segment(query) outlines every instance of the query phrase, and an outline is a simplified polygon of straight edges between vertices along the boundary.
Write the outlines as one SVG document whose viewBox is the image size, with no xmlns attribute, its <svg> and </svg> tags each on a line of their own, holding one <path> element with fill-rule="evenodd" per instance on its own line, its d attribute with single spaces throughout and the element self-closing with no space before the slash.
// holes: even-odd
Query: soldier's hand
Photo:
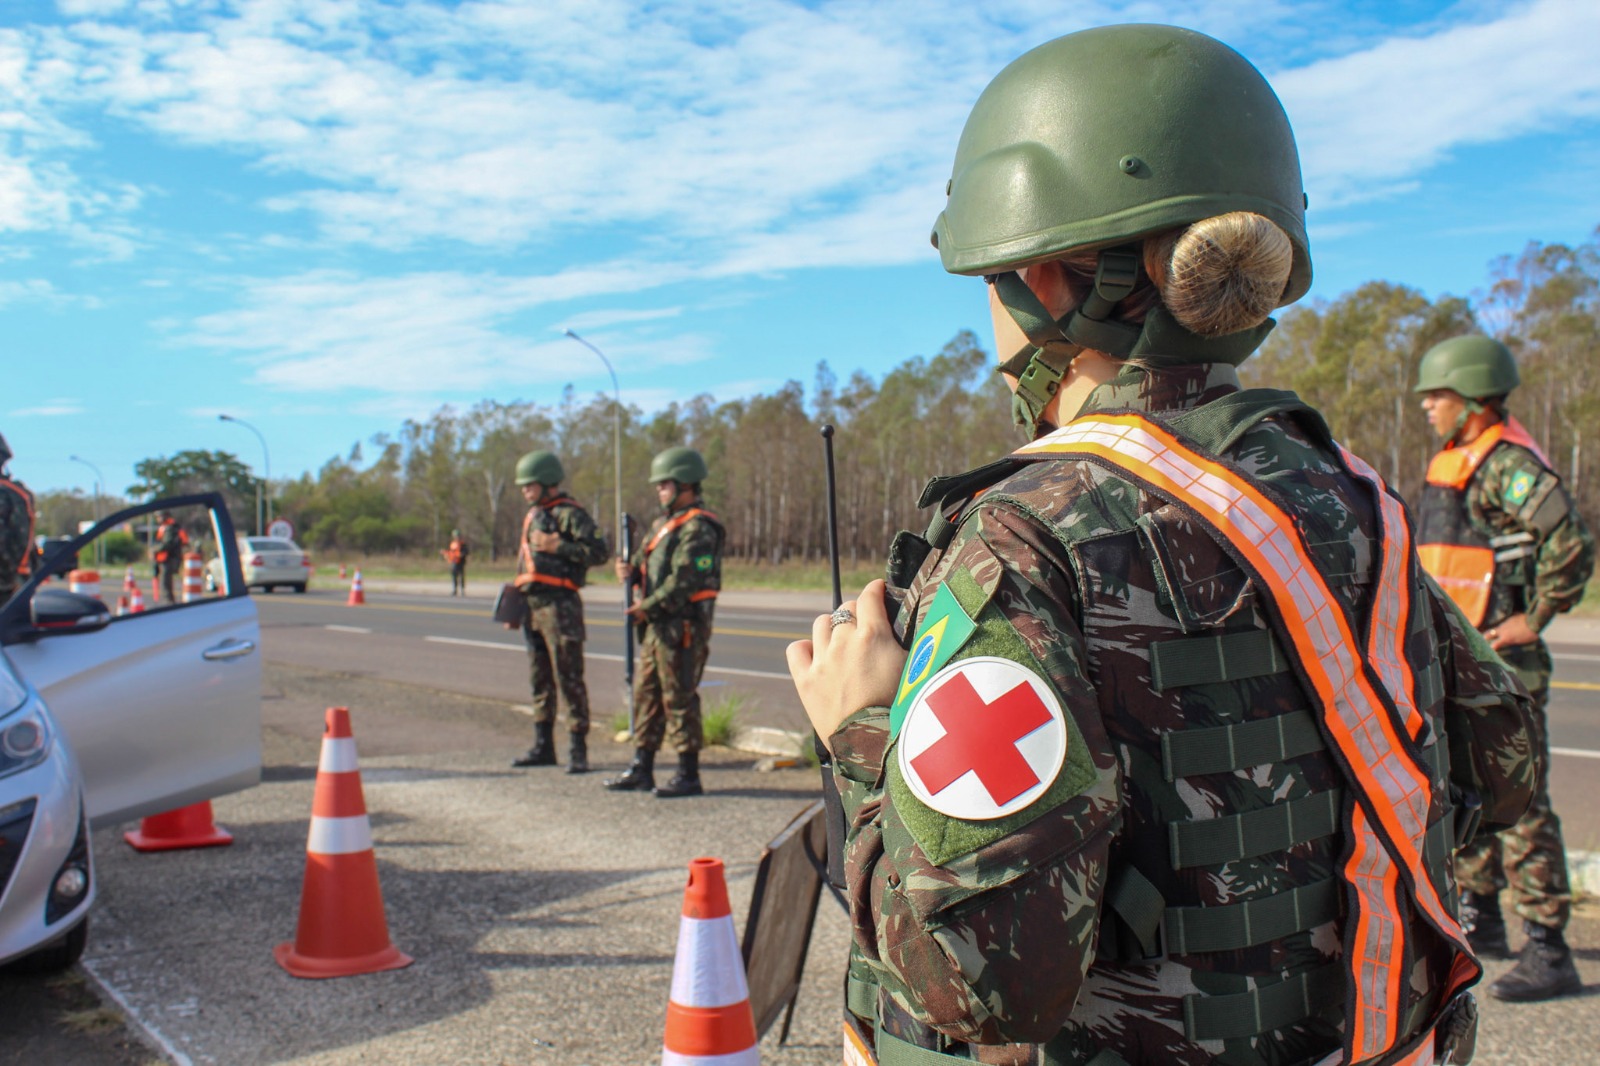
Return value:
<svg viewBox="0 0 1600 1066">
<path fill-rule="evenodd" d="M 1526 614 L 1517 614 L 1508 617 L 1486 631 L 1484 635 L 1495 650 L 1532 643 L 1538 640 L 1538 635 L 1528 623 Z"/>
<path fill-rule="evenodd" d="M 892 704 L 907 653 L 896 638 L 885 607 L 883 580 L 876 580 L 865 586 L 857 600 L 846 602 L 840 610 L 849 612 L 853 620 L 836 622 L 833 615 L 820 615 L 814 622 L 812 639 L 794 642 L 785 650 L 789 668 L 811 724 L 825 744 L 846 717 L 866 707 Z"/>
</svg>

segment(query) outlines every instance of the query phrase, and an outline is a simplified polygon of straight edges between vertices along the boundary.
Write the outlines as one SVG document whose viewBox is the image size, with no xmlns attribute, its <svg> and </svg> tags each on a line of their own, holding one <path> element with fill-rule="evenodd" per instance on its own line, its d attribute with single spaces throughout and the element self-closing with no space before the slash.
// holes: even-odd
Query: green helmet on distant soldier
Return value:
<svg viewBox="0 0 1600 1066">
<path fill-rule="evenodd" d="M 1491 337 L 1483 335 L 1468 335 L 1447 340 L 1431 348 L 1422 358 L 1414 391 L 1420 393 L 1447 388 L 1468 400 L 1479 401 L 1505 396 L 1520 384 L 1520 376 L 1514 356 L 1505 345 Z"/>
<path fill-rule="evenodd" d="M 536 483 L 549 487 L 557 486 L 564 478 L 564 470 L 558 457 L 552 452 L 545 450 L 538 450 L 523 455 L 516 464 L 515 481 L 518 487 Z"/>
<path fill-rule="evenodd" d="M 983 276 L 1031 343 L 1002 367 L 1019 379 L 1017 422 L 1033 428 L 1076 354 L 1086 349 L 1151 364 L 1242 363 L 1271 330 L 1270 311 L 1300 298 L 1310 286 L 1311 264 L 1304 223 L 1305 197 L 1293 133 L 1278 98 L 1259 71 L 1235 51 L 1200 33 L 1161 25 L 1123 25 L 1084 30 L 1036 47 L 1007 66 L 982 93 L 964 127 L 947 191 L 948 201 L 931 234 L 947 272 Z M 1084 296 L 1058 321 L 1015 271 L 1036 264 L 1069 259 L 1082 267 Z M 1175 300 L 1171 280 L 1197 271 L 1206 277 L 1186 300 Z M 1194 225 L 1224 216 L 1234 224 L 1225 241 Z M 1255 261 L 1262 241 L 1276 245 L 1268 271 Z M 1162 273 L 1159 297 L 1151 293 L 1150 272 Z M 1144 320 L 1124 318 L 1137 302 Z"/>
<path fill-rule="evenodd" d="M 707 465 L 702 455 L 697 451 L 687 447 L 679 446 L 666 449 L 655 456 L 650 467 L 649 481 L 654 484 L 669 480 L 684 485 L 699 485 L 710 475 Z"/>
</svg>

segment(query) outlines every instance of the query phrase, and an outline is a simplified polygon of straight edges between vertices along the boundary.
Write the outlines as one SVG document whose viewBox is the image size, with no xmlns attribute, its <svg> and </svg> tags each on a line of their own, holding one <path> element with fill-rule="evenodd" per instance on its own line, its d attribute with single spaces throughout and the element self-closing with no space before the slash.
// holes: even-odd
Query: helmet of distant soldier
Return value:
<svg viewBox="0 0 1600 1066">
<path fill-rule="evenodd" d="M 536 450 L 523 455 L 517 462 L 515 474 L 515 481 L 518 487 L 536 483 L 549 487 L 557 485 L 564 479 L 564 470 L 558 457 L 552 452 L 545 450 Z"/>
<path fill-rule="evenodd" d="M 1141 24 L 1091 28 L 1047 42 L 1013 61 L 984 90 L 965 124 L 957 150 L 944 208 L 931 235 L 947 272 L 983 276 L 1059 257 L 1072 250 L 1121 244 L 1230 212 L 1247 210 L 1278 224 L 1293 244 L 1293 267 L 1280 305 L 1294 302 L 1310 288 L 1311 265 L 1304 223 L 1305 198 L 1295 140 L 1282 105 L 1261 73 L 1239 53 L 1204 34 L 1176 27 Z"/>
<path fill-rule="evenodd" d="M 1425 353 L 1420 363 L 1415 391 L 1420 393 L 1440 389 L 1450 390 L 1469 400 L 1482 400 L 1504 396 L 1520 385 L 1520 376 L 1514 356 L 1504 344 L 1487 335 L 1468 335 L 1445 340 Z"/>
<path fill-rule="evenodd" d="M 655 456 L 651 464 L 649 479 L 652 484 L 670 480 L 682 484 L 700 484 L 708 477 L 709 471 L 706 463 L 700 452 L 687 447 L 679 446 L 666 449 Z"/>
<path fill-rule="evenodd" d="M 461 531 L 458 529 L 452 529 L 450 534 L 452 538 L 460 539 L 461 535 Z"/>
</svg>

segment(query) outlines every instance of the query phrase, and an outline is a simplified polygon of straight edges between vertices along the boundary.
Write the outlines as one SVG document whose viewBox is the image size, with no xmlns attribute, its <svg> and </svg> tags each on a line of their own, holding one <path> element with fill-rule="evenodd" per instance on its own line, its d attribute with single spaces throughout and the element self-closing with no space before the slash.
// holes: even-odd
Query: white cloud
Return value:
<svg viewBox="0 0 1600 1066">
<path fill-rule="evenodd" d="M 56 398 L 36 406 L 14 409 L 8 412 L 10 417 L 57 417 L 81 415 L 86 410 L 79 400 L 68 398 Z"/>
</svg>

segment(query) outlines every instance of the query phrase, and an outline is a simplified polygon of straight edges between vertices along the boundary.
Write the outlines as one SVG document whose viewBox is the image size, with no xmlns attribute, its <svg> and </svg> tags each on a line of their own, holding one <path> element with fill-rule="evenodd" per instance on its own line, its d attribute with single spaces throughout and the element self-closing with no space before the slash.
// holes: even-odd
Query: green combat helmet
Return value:
<svg viewBox="0 0 1600 1066">
<path fill-rule="evenodd" d="M 1520 384 L 1520 376 L 1514 356 L 1504 344 L 1483 334 L 1451 338 L 1431 348 L 1421 359 L 1415 392 L 1422 393 L 1438 389 L 1449 389 L 1472 402 L 1507 395 Z"/>
<path fill-rule="evenodd" d="M 1252 211 L 1279 225 L 1293 244 L 1293 266 L 1279 305 L 1297 300 L 1310 286 L 1311 265 L 1304 223 L 1305 199 L 1294 137 L 1281 103 L 1259 71 L 1235 51 L 1202 33 L 1160 25 L 1120 25 L 1087 30 L 1050 41 L 1016 59 L 995 78 L 976 102 L 959 141 L 945 208 L 931 234 L 947 272 L 991 276 L 998 296 L 1037 349 L 1025 349 L 1005 367 L 1019 378 L 1018 423 L 1033 427 L 1073 357 L 1086 348 L 1157 363 L 1241 362 L 1263 341 L 1271 323 L 1217 338 L 1203 338 L 1184 329 L 1159 306 L 1139 326 L 1112 319 L 1112 306 L 1135 288 L 1141 268 L 1139 239 L 1232 211 Z M 1094 291 L 1058 323 L 1013 271 L 1075 250 L 1100 248 Z"/>
<path fill-rule="evenodd" d="M 520 486 L 536 483 L 549 487 L 557 486 L 564 478 L 564 470 L 558 457 L 550 451 L 540 450 L 525 454 L 518 460 L 515 473 L 515 483 Z"/>
<path fill-rule="evenodd" d="M 669 480 L 688 485 L 699 484 L 705 481 L 709 474 L 707 464 L 699 452 L 691 448 L 679 446 L 666 449 L 655 456 L 651 465 L 649 479 L 652 484 Z"/>
</svg>

